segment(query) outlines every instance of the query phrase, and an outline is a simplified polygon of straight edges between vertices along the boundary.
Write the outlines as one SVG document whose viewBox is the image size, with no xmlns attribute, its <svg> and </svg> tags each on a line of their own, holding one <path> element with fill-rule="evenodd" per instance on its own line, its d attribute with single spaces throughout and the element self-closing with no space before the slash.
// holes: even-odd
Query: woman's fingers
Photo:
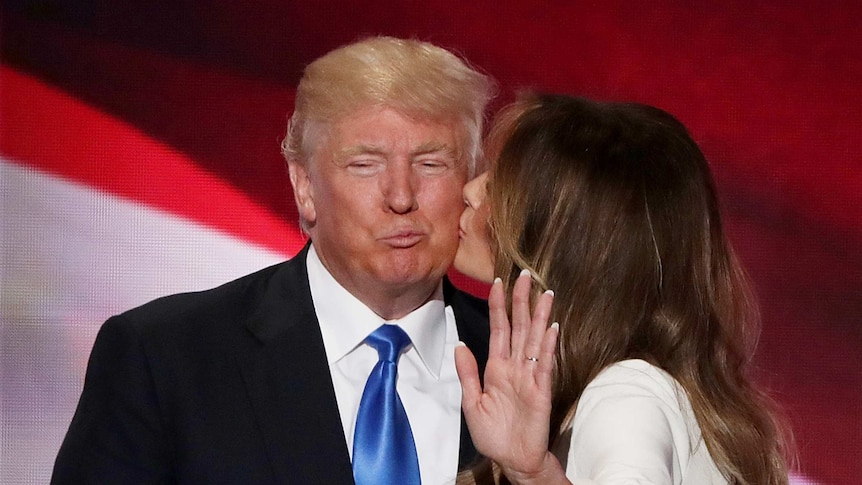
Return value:
<svg viewBox="0 0 862 485">
<path fill-rule="evenodd" d="M 559 332 L 559 324 L 555 322 L 549 327 L 544 330 L 539 357 L 537 364 L 536 383 L 540 390 L 549 394 L 553 383 L 553 371 L 555 363 L 554 360 Z"/>
<path fill-rule="evenodd" d="M 456 369 L 462 388 L 462 407 L 466 413 L 471 412 L 480 400 L 482 392 L 481 384 L 478 372 L 478 366 L 475 358 L 470 350 L 460 341 L 455 349 L 455 363 Z"/>
<path fill-rule="evenodd" d="M 531 308 L 530 310 L 530 291 L 532 280 L 530 272 L 525 269 L 520 274 L 515 283 L 512 294 L 511 351 L 511 357 L 515 359 L 523 359 L 527 357 L 536 357 L 525 355 L 525 346 L 529 333 Z"/>
<path fill-rule="evenodd" d="M 510 327 L 506 305 L 505 291 L 500 278 L 496 278 L 490 290 L 489 299 L 490 334 L 489 349 L 489 358 L 508 358 L 510 354 Z"/>
<path fill-rule="evenodd" d="M 510 323 L 507 312 L 505 290 L 500 279 L 496 278 L 489 293 L 489 307 L 491 332 L 489 350 L 489 358 L 515 359 L 517 361 L 529 361 L 532 366 L 541 360 L 547 361 L 553 359 L 553 347 L 551 351 L 550 358 L 546 357 L 543 342 L 545 341 L 553 302 L 554 293 L 550 290 L 540 295 L 536 302 L 535 308 L 531 308 L 530 295 L 532 283 L 532 276 L 528 270 L 523 270 L 515 282 L 512 294 L 512 318 Z"/>
<path fill-rule="evenodd" d="M 524 349 L 525 357 L 541 358 L 542 343 L 548 328 L 548 321 L 550 317 L 551 309 L 554 295 L 553 291 L 549 290 L 540 295 L 532 312 L 532 317 L 529 322 L 528 333 Z"/>
</svg>

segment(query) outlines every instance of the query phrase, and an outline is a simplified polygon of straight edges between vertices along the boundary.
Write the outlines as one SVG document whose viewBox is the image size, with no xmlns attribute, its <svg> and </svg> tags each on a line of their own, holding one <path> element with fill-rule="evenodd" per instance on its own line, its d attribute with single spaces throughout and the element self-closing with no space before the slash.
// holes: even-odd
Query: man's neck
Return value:
<svg viewBox="0 0 862 485">
<path fill-rule="evenodd" d="M 377 291 L 362 291 L 369 288 L 358 289 L 344 287 L 384 320 L 393 320 L 402 318 L 433 299 L 442 299 L 442 279 L 432 286 L 431 284 L 402 286 L 389 291 L 378 288 L 372 289 Z"/>
</svg>

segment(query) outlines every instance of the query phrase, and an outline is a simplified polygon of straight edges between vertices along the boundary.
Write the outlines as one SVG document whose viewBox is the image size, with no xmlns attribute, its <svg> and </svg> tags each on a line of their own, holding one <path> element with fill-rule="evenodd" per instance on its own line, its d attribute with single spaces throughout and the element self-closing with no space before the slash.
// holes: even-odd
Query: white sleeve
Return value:
<svg viewBox="0 0 862 485">
<path fill-rule="evenodd" d="M 576 484 L 639 484 L 673 484 L 675 476 L 679 480 L 679 451 L 676 447 L 680 439 L 687 441 L 686 426 L 679 409 L 677 398 L 671 384 L 660 375 L 658 370 L 641 361 L 638 369 L 621 367 L 617 364 L 607 369 L 588 385 L 580 399 L 574 420 L 567 464 L 567 477 Z"/>
</svg>

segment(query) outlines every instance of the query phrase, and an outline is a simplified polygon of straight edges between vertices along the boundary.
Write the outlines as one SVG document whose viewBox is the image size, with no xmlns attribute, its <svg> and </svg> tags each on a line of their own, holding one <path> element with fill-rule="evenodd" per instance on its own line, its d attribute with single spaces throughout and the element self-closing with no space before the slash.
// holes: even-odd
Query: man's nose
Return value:
<svg viewBox="0 0 862 485">
<path fill-rule="evenodd" d="M 418 205 L 416 195 L 416 176 L 413 172 L 410 164 L 392 164 L 387 167 L 383 191 L 388 210 L 400 214 L 408 213 L 417 209 Z"/>
</svg>

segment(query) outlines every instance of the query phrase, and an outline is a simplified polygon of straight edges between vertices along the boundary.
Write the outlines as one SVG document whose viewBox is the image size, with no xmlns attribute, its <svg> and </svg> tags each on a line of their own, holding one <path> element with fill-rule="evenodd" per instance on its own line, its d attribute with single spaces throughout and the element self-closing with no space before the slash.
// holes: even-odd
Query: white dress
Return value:
<svg viewBox="0 0 862 485">
<path fill-rule="evenodd" d="M 642 360 L 626 360 L 614 364 L 603 370 L 585 389 L 579 401 L 572 424 L 568 450 L 556 450 L 566 470 L 566 475 L 575 485 L 610 484 L 724 485 L 728 483 L 716 467 L 701 436 L 701 432 L 686 394 L 680 385 L 665 371 Z"/>
</svg>

